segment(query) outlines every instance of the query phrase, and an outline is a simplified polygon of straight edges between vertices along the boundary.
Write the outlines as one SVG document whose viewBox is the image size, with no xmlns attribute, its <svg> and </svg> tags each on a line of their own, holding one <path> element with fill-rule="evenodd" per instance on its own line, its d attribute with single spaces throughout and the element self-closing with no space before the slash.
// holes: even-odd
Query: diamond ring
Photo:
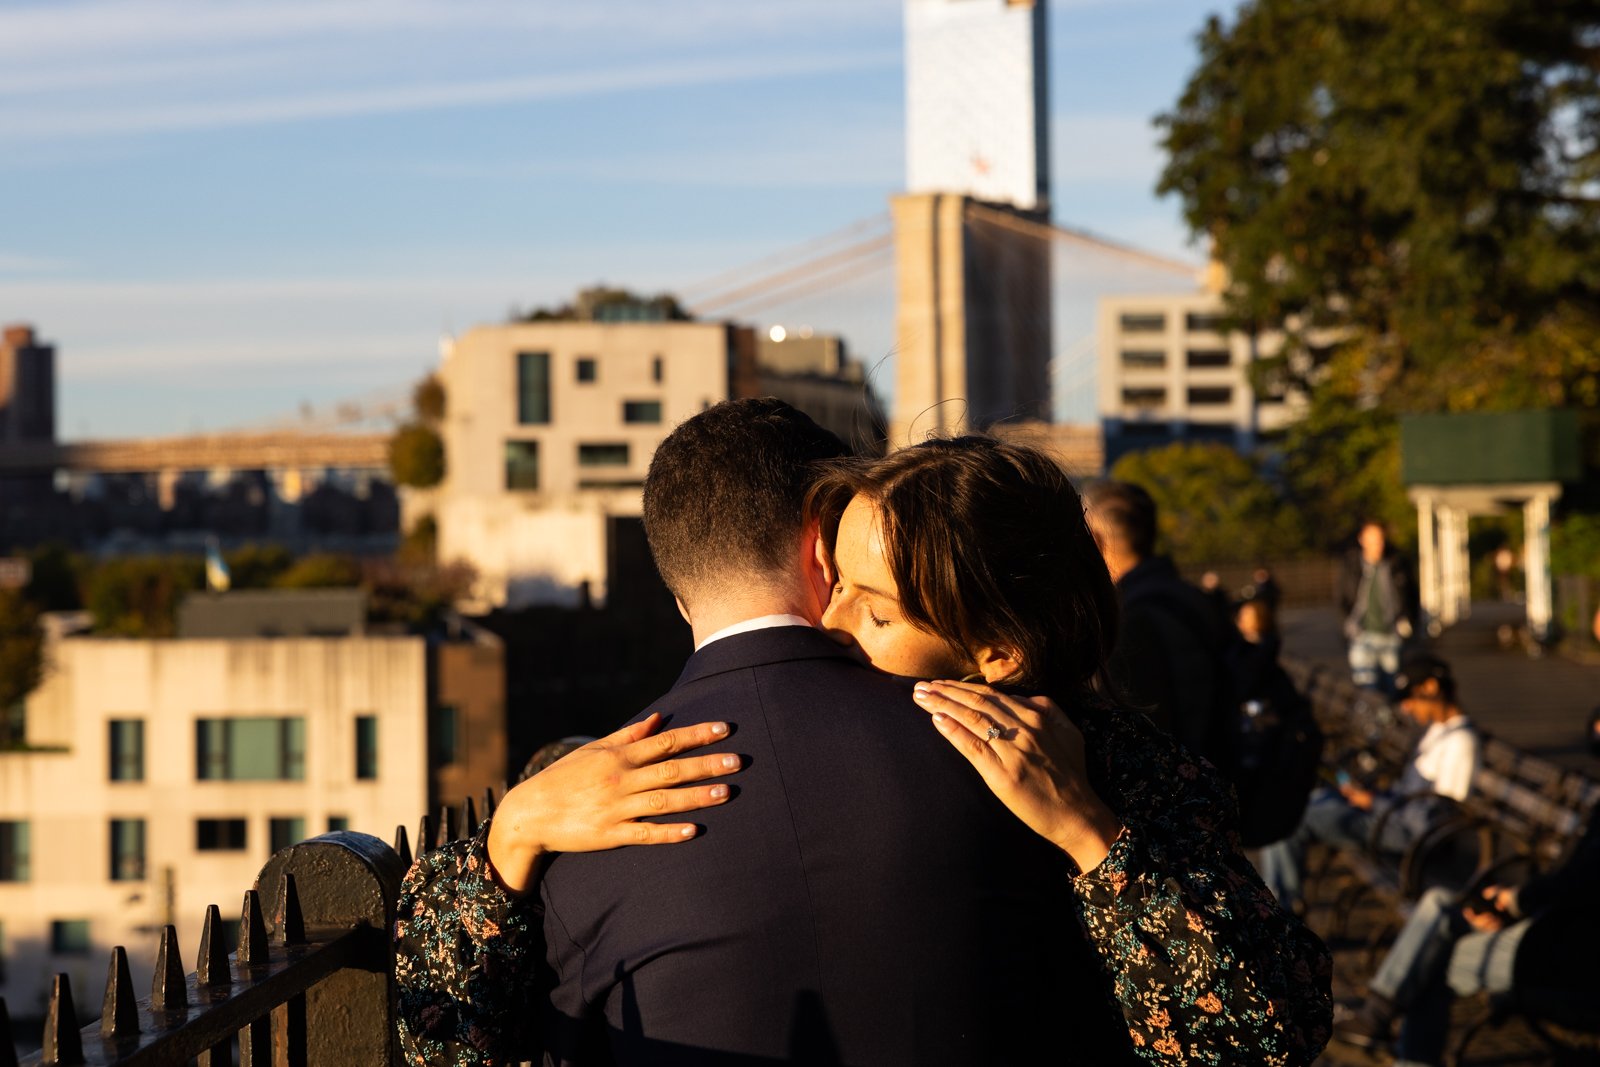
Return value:
<svg viewBox="0 0 1600 1067">
<path fill-rule="evenodd" d="M 985 735 L 985 741 L 991 742 L 1000 737 L 1002 733 L 1001 727 L 992 723 Z"/>
</svg>

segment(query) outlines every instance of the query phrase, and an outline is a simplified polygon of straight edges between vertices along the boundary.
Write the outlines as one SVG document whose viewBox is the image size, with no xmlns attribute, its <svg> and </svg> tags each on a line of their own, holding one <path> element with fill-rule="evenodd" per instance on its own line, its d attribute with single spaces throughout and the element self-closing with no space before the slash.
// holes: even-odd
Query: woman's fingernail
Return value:
<svg viewBox="0 0 1600 1067">
<path fill-rule="evenodd" d="M 697 828 L 691 824 L 687 826 L 683 827 L 680 833 L 683 838 L 690 838 L 695 836 L 697 832 Z"/>
<path fill-rule="evenodd" d="M 914 686 L 914 692 L 918 694 L 924 694 L 932 690 L 928 682 L 924 681 L 918 681 Z"/>
<path fill-rule="evenodd" d="M 942 730 L 948 729 L 950 725 L 949 717 L 942 713 L 933 713 L 932 720 L 936 727 Z"/>
<path fill-rule="evenodd" d="M 713 723 L 710 727 L 711 734 L 718 736 L 725 735 L 728 731 L 728 726 L 724 723 Z"/>
<path fill-rule="evenodd" d="M 740 760 L 738 756 L 734 755 L 726 755 L 721 759 L 722 766 L 726 768 L 737 768 L 740 764 Z"/>
<path fill-rule="evenodd" d="M 710 788 L 710 796 L 715 799 L 721 799 L 727 796 L 729 791 L 727 786 L 718 785 Z"/>
</svg>

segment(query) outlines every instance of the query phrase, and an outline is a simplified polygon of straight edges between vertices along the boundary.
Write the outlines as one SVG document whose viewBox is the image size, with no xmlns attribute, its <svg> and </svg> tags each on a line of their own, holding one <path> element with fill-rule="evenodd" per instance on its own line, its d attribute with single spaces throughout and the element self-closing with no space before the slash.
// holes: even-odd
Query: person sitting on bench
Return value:
<svg viewBox="0 0 1600 1067">
<path fill-rule="evenodd" d="M 1480 895 L 1459 903 L 1451 892 L 1437 888 L 1424 894 L 1370 983 L 1365 1001 L 1335 1025 L 1335 1039 L 1369 1049 L 1387 1044 L 1395 1018 L 1404 1017 L 1395 1067 L 1417 1067 L 1442 1063 L 1452 996 L 1466 996 L 1482 991 L 1501 993 L 1514 989 L 1568 990 L 1600 1003 L 1600 973 L 1592 963 L 1600 944 L 1600 815 L 1591 815 L 1587 828 L 1565 865 L 1552 872 L 1530 878 L 1518 888 L 1490 885 Z"/>
</svg>

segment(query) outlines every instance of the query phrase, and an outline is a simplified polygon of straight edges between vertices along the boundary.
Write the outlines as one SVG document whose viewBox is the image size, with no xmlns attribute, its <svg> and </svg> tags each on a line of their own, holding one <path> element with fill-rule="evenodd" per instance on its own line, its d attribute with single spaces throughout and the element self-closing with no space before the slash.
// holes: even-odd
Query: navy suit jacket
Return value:
<svg viewBox="0 0 1600 1067">
<path fill-rule="evenodd" d="M 548 1063 L 697 1064 L 960 1065 L 1051 1062 L 1119 1063 L 1130 1056 L 1127 1031 L 1072 906 L 1068 860 L 1010 815 L 911 699 L 911 682 L 865 669 L 818 630 L 785 626 L 723 638 L 694 654 L 673 690 L 653 706 L 675 726 L 722 719 L 734 724 L 729 737 L 705 752 L 736 751 L 746 759 L 729 804 L 694 814 L 704 831 L 691 843 L 559 856 L 542 882 L 553 1017 L 546 1020 Z"/>
</svg>

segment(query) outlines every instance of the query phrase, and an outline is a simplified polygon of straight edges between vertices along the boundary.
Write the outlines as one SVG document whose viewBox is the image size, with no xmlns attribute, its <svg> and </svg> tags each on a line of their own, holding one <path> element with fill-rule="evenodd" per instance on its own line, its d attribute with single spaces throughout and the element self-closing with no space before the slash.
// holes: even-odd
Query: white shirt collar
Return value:
<svg viewBox="0 0 1600 1067">
<path fill-rule="evenodd" d="M 696 653 L 713 642 L 736 635 L 763 629 L 790 626 L 815 627 L 808 619 L 792 614 L 773 614 L 754 618 L 739 622 L 723 628 L 706 637 L 695 646 Z"/>
</svg>

